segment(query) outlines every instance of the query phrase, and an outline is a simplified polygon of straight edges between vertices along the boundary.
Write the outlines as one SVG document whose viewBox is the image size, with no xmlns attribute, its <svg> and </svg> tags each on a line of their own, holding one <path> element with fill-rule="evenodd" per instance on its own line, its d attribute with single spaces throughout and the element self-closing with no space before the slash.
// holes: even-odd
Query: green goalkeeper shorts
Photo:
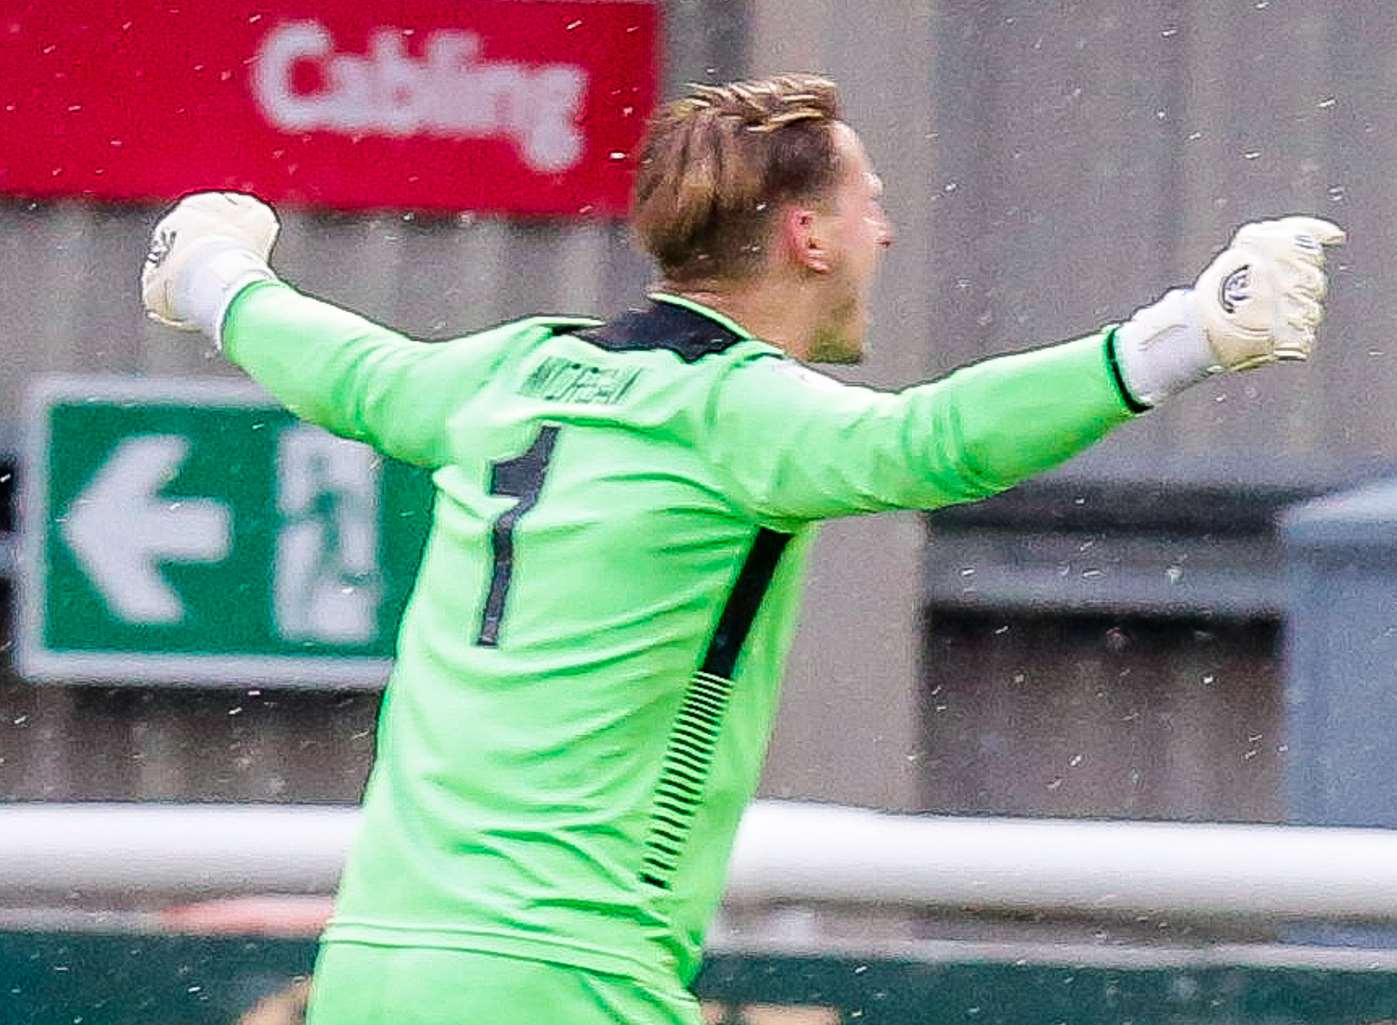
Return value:
<svg viewBox="0 0 1397 1025">
<path fill-rule="evenodd" d="M 312 982 L 307 1025 L 619 1025 L 702 1025 L 698 1002 L 676 982 L 673 992 L 659 992 L 632 979 L 548 963 L 460 950 L 413 947 L 391 947 L 333 941 L 321 946 Z"/>
</svg>

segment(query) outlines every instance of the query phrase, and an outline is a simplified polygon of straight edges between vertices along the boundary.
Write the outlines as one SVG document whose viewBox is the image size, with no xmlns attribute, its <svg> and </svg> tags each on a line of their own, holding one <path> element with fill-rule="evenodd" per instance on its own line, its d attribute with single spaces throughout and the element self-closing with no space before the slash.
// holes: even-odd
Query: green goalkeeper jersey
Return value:
<svg viewBox="0 0 1397 1025">
<path fill-rule="evenodd" d="M 897 508 L 928 508 L 985 497 L 1074 454 L 1132 415 L 1112 363 L 1110 332 L 970 366 L 939 381 L 892 393 L 845 385 L 810 370 L 712 310 L 664 293 L 610 322 L 536 316 L 441 344 L 414 341 L 272 281 L 250 286 L 235 299 L 222 331 L 227 354 L 298 416 L 435 473 L 434 519 L 381 710 L 376 759 L 327 940 L 458 948 L 557 962 L 644 979 L 688 982 L 697 970 L 703 933 L 720 899 L 735 829 L 759 779 L 814 525 L 822 519 Z"/>
</svg>

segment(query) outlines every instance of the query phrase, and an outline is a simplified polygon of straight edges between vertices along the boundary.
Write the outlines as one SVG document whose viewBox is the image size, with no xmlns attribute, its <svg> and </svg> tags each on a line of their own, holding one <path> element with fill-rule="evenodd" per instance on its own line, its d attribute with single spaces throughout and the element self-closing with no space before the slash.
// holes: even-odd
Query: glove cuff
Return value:
<svg viewBox="0 0 1397 1025">
<path fill-rule="evenodd" d="M 235 239 L 216 237 L 201 242 L 186 256 L 174 279 L 172 308 L 180 320 L 199 329 L 221 350 L 221 336 L 224 317 L 234 298 L 246 287 L 255 282 L 277 280 L 264 259 Z"/>
<path fill-rule="evenodd" d="M 1165 399 L 1223 370 L 1207 338 L 1194 294 L 1190 289 L 1177 289 L 1169 292 L 1158 302 L 1140 309 L 1115 331 L 1115 354 L 1124 384 L 1132 397 L 1145 406 L 1154 407 Z"/>
</svg>

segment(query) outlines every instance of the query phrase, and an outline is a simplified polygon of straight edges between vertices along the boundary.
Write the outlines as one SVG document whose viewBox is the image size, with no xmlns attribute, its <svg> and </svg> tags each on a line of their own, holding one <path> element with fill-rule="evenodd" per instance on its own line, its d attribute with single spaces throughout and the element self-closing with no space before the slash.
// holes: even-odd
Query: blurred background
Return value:
<svg viewBox="0 0 1397 1025">
<path fill-rule="evenodd" d="M 1052 474 L 973 507 L 832 523 L 821 537 L 761 796 L 932 815 L 1387 827 L 1397 825 L 1397 774 L 1387 740 L 1397 721 L 1397 533 L 1385 479 L 1397 460 L 1393 156 L 1397 156 L 1397 9 L 1382 0 L 1202 2 L 830 0 L 415 0 L 403 3 L 19 0 L 0 7 L 0 797 L 13 809 L 60 801 L 352 806 L 366 776 L 383 667 L 426 519 L 423 481 L 313 437 L 263 444 L 294 433 L 204 341 L 144 321 L 135 281 L 158 211 L 184 191 L 247 188 L 275 202 L 284 222 L 275 268 L 303 289 L 422 338 L 444 338 L 535 311 L 610 314 L 643 296 L 651 274 L 623 225 L 630 150 L 649 109 L 687 84 L 802 69 L 833 76 L 877 166 L 898 237 L 878 284 L 869 360 L 840 377 L 895 389 L 985 357 L 1092 332 L 1192 279 L 1244 221 L 1301 211 L 1339 221 L 1350 237 L 1332 261 L 1330 310 L 1313 361 L 1206 383 Z M 1103 927 L 1089 915 L 927 913 L 913 902 L 856 915 L 858 975 L 820 938 L 840 928 L 800 910 L 753 918 L 731 909 L 708 980 L 714 1021 L 1374 1021 L 1397 1014 L 1387 918 L 1360 933 L 1200 913 L 1184 944 L 1138 972 L 1061 943 L 1160 945 L 1158 921 Z M 0 1022 L 157 1020 L 103 1001 L 120 968 L 84 918 L 33 917 L 38 900 L 0 877 L 13 928 L 0 941 Z M 208 931 L 277 932 L 236 914 L 184 929 L 163 976 L 225 978 L 217 1008 L 186 993 L 162 1021 L 218 1021 L 305 970 L 308 942 L 261 940 L 262 982 L 230 983 L 237 949 L 202 946 Z M 1287 947 L 1329 941 L 1366 950 L 1361 963 L 1286 954 L 1297 982 L 1259 954 L 1217 954 L 1219 941 Z M 76 989 L 52 963 L 102 964 Z M 826 959 L 782 961 L 794 936 Z M 149 913 L 151 901 L 115 894 L 106 903 Z M 868 951 L 903 941 L 897 965 Z M 996 1010 L 977 993 L 1014 993 Z"/>
</svg>

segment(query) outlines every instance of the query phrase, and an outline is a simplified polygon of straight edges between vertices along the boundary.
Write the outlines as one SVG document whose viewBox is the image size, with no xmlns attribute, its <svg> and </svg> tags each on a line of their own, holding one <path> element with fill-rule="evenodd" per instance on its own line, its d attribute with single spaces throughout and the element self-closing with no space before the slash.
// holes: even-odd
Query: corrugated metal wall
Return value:
<svg viewBox="0 0 1397 1025">
<path fill-rule="evenodd" d="M 1282 769 L 1287 753 L 1274 624 L 1174 622 L 1087 617 L 1068 620 L 985 614 L 940 614 L 927 637 L 927 662 L 937 668 L 923 699 L 924 744 L 916 754 L 926 773 L 920 808 L 945 813 L 1265 821 L 1283 821 Z"/>
<path fill-rule="evenodd" d="M 1057 1 L 940 5 L 937 60 L 927 70 L 939 102 L 934 121 L 938 151 L 925 180 L 937 197 L 930 228 L 940 255 L 930 272 L 932 302 L 944 316 L 932 353 L 938 369 L 1003 349 L 1070 334 L 1125 315 L 1169 285 L 1189 283 L 1236 226 L 1252 218 L 1302 211 L 1333 217 L 1351 228 L 1351 241 L 1334 263 L 1331 315 L 1314 363 L 1305 373 L 1288 367 L 1219 382 L 1132 427 L 1089 461 L 1093 471 L 1122 480 L 1166 475 L 1225 479 L 1236 465 L 1261 463 L 1258 476 L 1285 479 L 1309 463 L 1390 461 L 1397 453 L 1397 426 L 1388 397 L 1397 389 L 1397 304 L 1393 304 L 1394 201 L 1392 107 L 1397 84 L 1397 10 L 1381 0 L 1334 4 Z"/>
</svg>

